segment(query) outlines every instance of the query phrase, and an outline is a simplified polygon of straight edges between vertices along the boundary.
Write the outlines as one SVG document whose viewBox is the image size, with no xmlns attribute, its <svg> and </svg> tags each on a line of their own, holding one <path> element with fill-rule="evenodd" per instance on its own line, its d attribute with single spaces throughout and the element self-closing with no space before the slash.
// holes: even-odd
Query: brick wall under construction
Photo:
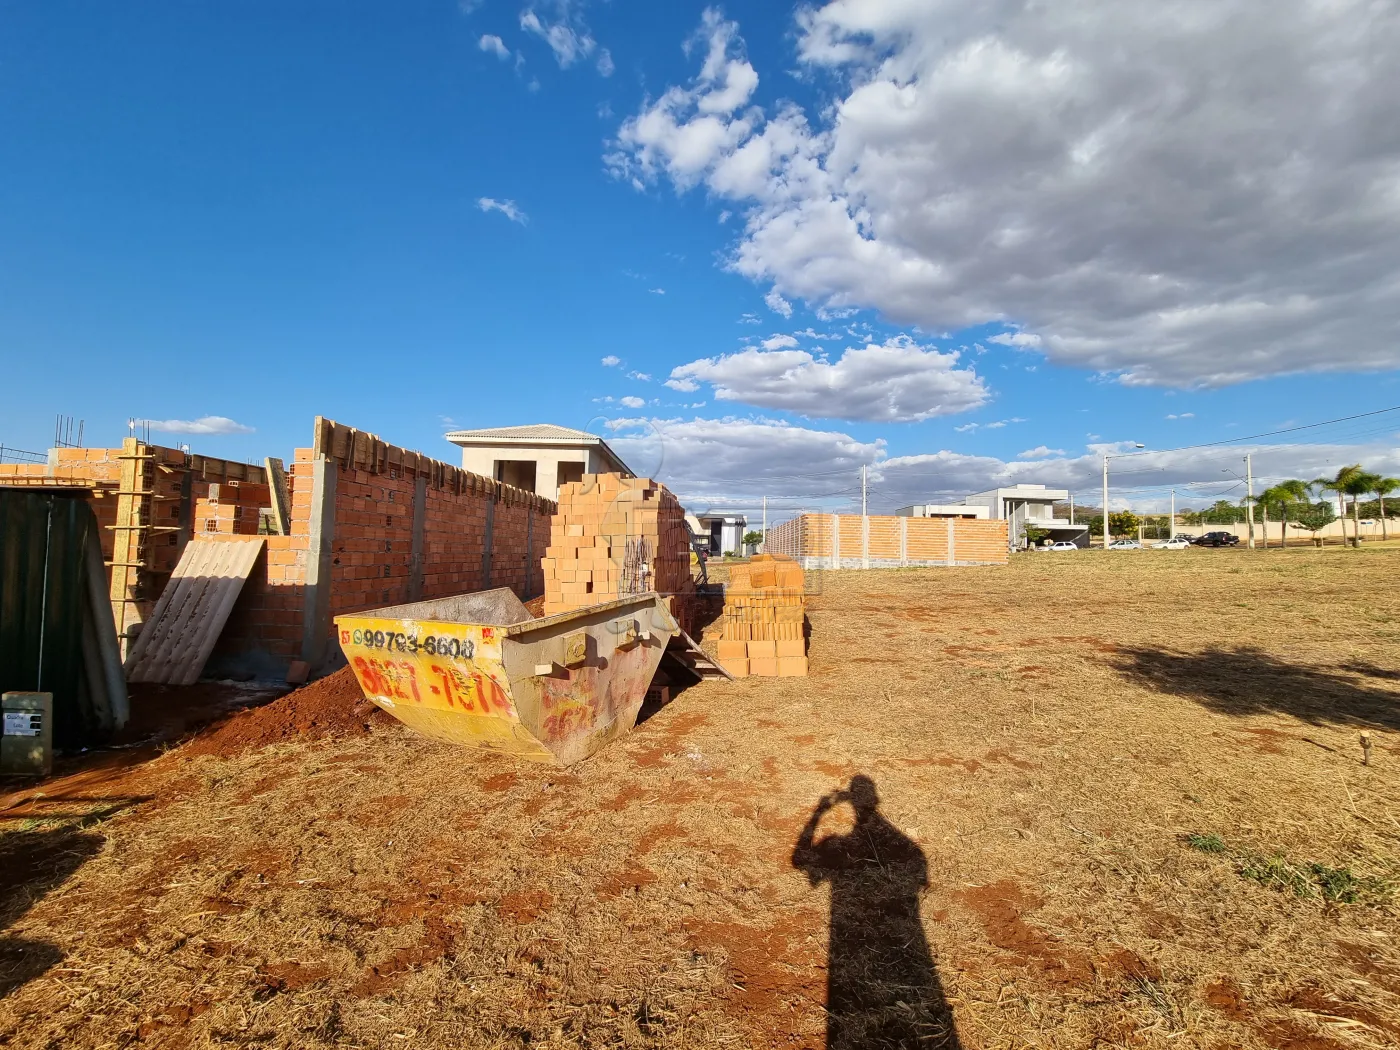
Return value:
<svg viewBox="0 0 1400 1050">
<path fill-rule="evenodd" d="M 337 660 L 330 618 L 346 612 L 506 585 L 526 600 L 544 591 L 540 565 L 548 540 L 554 503 L 318 417 L 311 448 L 299 449 L 287 477 L 290 512 L 287 534 L 261 535 L 264 546 L 205 671 L 278 677 L 298 658 L 321 670 Z M 52 449 L 48 464 L 0 464 L 0 484 L 66 483 L 86 485 L 98 519 L 118 623 L 135 631 L 148 618 L 190 538 L 202 536 L 255 536 L 272 499 L 265 468 L 197 455 L 130 439 L 122 449 Z M 123 477 L 140 496 L 123 496 Z"/>
<path fill-rule="evenodd" d="M 843 515 L 809 513 L 800 515 L 769 530 L 764 541 L 764 552 L 793 558 L 805 569 L 849 569 L 894 567 L 1005 564 L 1009 561 L 1007 523 L 1002 520 Z"/>
<path fill-rule="evenodd" d="M 248 668 L 259 674 L 275 673 L 292 659 L 304 659 L 317 671 L 339 661 L 331 619 L 343 613 L 497 587 L 509 587 L 524 601 L 543 592 L 541 565 L 556 504 L 537 496 L 385 442 L 372 435 L 317 417 L 314 447 L 297 450 L 290 474 L 291 504 L 290 535 L 266 536 L 266 556 L 258 561 L 211 658 L 210 674 L 224 667 Z"/>
<path fill-rule="evenodd" d="M 129 439 L 120 448 L 56 448 L 49 451 L 47 463 L 0 464 L 0 484 L 21 485 L 69 484 L 87 487 L 87 499 L 96 516 L 119 635 L 145 621 L 179 560 L 190 537 L 203 533 L 250 534 L 258 532 L 259 511 L 269 502 L 264 468 Z M 123 477 L 131 488 L 123 489 Z"/>
</svg>

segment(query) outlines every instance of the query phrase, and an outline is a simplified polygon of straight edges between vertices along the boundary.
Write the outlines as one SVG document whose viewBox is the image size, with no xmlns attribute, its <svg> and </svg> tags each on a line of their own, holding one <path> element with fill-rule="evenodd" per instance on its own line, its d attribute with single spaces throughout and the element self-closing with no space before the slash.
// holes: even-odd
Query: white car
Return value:
<svg viewBox="0 0 1400 1050">
<path fill-rule="evenodd" d="M 1111 543 L 1108 548 L 1110 550 L 1141 550 L 1143 546 L 1135 540 L 1129 539 L 1123 539 Z"/>
<path fill-rule="evenodd" d="M 1191 542 L 1185 537 L 1175 537 L 1169 540 L 1157 542 L 1152 545 L 1153 549 L 1170 550 L 1177 550 L 1186 549 L 1191 546 Z"/>
<path fill-rule="evenodd" d="M 1074 551 L 1079 549 L 1076 544 L 1068 541 L 1058 541 L 1053 543 L 1044 549 L 1051 552 Z"/>
</svg>

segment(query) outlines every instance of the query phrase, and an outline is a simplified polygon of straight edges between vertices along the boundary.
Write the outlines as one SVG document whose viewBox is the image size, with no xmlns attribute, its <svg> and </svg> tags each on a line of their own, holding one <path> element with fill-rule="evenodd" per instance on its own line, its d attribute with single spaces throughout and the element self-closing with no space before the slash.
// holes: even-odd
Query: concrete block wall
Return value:
<svg viewBox="0 0 1400 1050">
<path fill-rule="evenodd" d="M 769 530 L 764 551 L 796 559 L 804 569 L 1003 564 L 1009 560 L 1006 521 L 990 520 L 813 514 L 802 514 Z"/>
</svg>

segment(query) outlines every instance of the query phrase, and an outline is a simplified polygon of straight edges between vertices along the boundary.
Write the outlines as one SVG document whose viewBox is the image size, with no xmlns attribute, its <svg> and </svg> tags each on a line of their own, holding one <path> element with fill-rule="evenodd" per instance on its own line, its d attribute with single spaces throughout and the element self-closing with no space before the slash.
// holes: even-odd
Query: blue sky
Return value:
<svg viewBox="0 0 1400 1050">
<path fill-rule="evenodd" d="M 1400 404 L 1400 174 L 1396 136 L 1338 146 L 1337 126 L 1370 127 L 1394 78 L 1394 18 L 1348 10 L 1358 32 L 1324 42 L 1302 6 L 1282 4 L 1274 36 L 1254 42 L 1164 11 L 1153 36 L 1107 14 L 1069 23 L 1014 7 L 990 22 L 979 4 L 847 4 L 797 11 L 777 4 L 518 2 L 91 4 L 0 2 L 0 443 L 42 450 L 59 412 L 85 420 L 88 444 L 117 443 L 131 417 L 156 421 L 152 439 L 234 458 L 289 457 L 319 413 L 451 461 L 445 429 L 547 421 L 594 430 L 698 500 L 786 495 L 791 506 L 841 499 L 862 461 L 876 468 L 880 501 L 908 502 L 1019 479 L 1087 487 L 1099 444 L 1139 441 L 1156 450 L 1214 441 Z M 1305 434 L 1309 447 L 1258 442 L 1272 472 L 1315 472 L 1357 457 L 1389 469 L 1400 419 L 1386 417 Z M 1324 67 L 1340 57 L 1371 57 L 1367 75 L 1346 87 L 1306 85 L 1332 122 L 1312 127 L 1274 73 Z M 1163 459 L 1151 486 L 1218 480 L 1237 453 Z M 1216 97 L 1169 113 L 1160 100 L 1214 76 Z M 1115 33 L 1128 51 L 1121 67 L 1103 55 Z M 1132 51 L 1145 48 L 1162 68 L 1155 81 Z M 216 417 L 200 434 L 178 424 Z"/>
</svg>

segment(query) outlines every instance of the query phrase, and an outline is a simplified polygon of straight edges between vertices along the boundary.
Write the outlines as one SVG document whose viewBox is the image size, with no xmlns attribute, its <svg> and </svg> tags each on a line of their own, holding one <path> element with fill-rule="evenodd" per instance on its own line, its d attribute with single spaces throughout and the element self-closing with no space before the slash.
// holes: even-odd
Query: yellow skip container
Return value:
<svg viewBox="0 0 1400 1050">
<path fill-rule="evenodd" d="M 544 618 L 534 618 L 508 587 L 335 617 L 337 637 L 366 697 L 413 729 L 435 739 L 507 753 L 535 761 L 568 765 L 587 757 L 632 728 L 665 649 L 679 629 L 662 599 L 651 591 Z"/>
</svg>

